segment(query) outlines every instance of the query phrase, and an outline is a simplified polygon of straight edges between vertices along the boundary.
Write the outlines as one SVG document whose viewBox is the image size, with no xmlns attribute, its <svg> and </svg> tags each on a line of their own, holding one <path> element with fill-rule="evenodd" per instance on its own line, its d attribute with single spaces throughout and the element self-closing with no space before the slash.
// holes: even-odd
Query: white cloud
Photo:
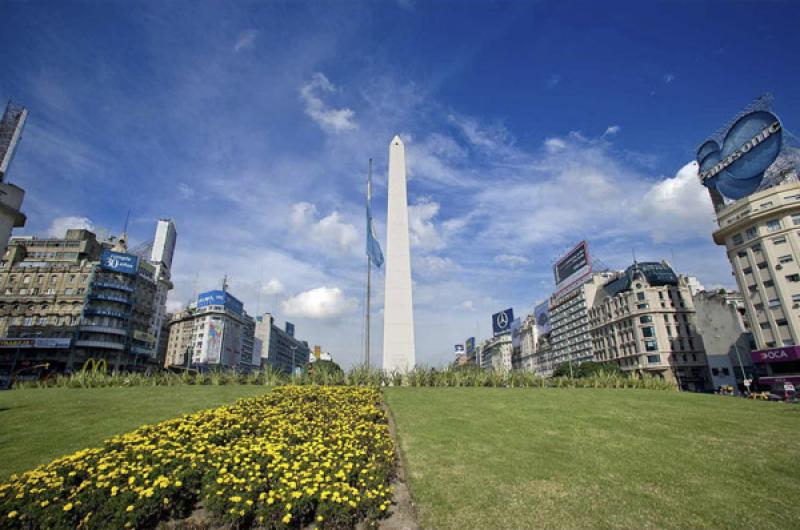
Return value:
<svg viewBox="0 0 800 530">
<path fill-rule="evenodd" d="M 525 256 L 512 254 L 502 254 L 495 256 L 494 261 L 499 264 L 508 266 L 513 268 L 514 267 L 527 264 L 529 263 L 529 259 Z"/>
<path fill-rule="evenodd" d="M 266 284 L 262 285 L 261 289 L 261 293 L 267 295 L 275 295 L 279 294 L 283 292 L 285 288 L 282 282 L 276 278 L 271 278 Z"/>
<path fill-rule="evenodd" d="M 656 242 L 680 240 L 695 237 L 706 237 L 715 230 L 714 211 L 707 189 L 700 184 L 698 177 L 698 165 L 694 161 L 686 164 L 678 171 L 675 177 L 662 180 L 651 187 L 644 195 L 638 214 Z"/>
<path fill-rule="evenodd" d="M 452 259 L 446 257 L 436 256 L 422 256 L 414 258 L 414 272 L 427 276 L 434 276 L 444 274 L 449 274 L 457 271 L 459 267 Z"/>
<path fill-rule="evenodd" d="M 474 146 L 488 152 L 509 155 L 513 149 L 514 138 L 504 126 L 499 124 L 491 125 L 486 125 L 473 118 L 454 114 L 448 115 L 448 121 L 456 126 L 469 142 Z"/>
<path fill-rule="evenodd" d="M 234 51 L 239 52 L 243 50 L 250 49 L 254 46 L 256 38 L 258 35 L 258 31 L 254 29 L 248 29 L 239 33 L 236 42 L 234 46 Z"/>
<path fill-rule="evenodd" d="M 184 199 L 192 199 L 195 195 L 195 190 L 191 186 L 186 183 L 182 182 L 178 184 L 178 191 Z"/>
<path fill-rule="evenodd" d="M 358 302 L 353 298 L 348 298 L 340 288 L 321 287 L 302 292 L 297 295 L 286 300 L 282 304 L 282 308 L 288 317 L 303 317 L 322 320 L 333 319 L 355 310 L 358 306 Z"/>
<path fill-rule="evenodd" d="M 545 147 L 548 152 L 553 153 L 565 149 L 567 145 L 566 145 L 565 141 L 559 138 L 547 138 L 544 143 Z"/>
<path fill-rule="evenodd" d="M 473 311 L 474 309 L 473 301 L 471 300 L 466 300 L 460 304 L 461 308 L 469 311 Z"/>
<path fill-rule="evenodd" d="M 47 231 L 47 235 L 51 237 L 64 237 L 67 229 L 84 229 L 94 231 L 95 229 L 94 223 L 88 217 L 68 216 L 63 217 L 58 217 L 53 220 Z"/>
<path fill-rule="evenodd" d="M 612 125 L 608 126 L 603 136 L 608 136 L 617 134 L 621 129 L 622 128 L 618 125 Z"/>
<path fill-rule="evenodd" d="M 668 84 L 672 82 L 675 78 L 675 75 L 671 73 L 668 73 L 663 76 L 663 81 Z"/>
<path fill-rule="evenodd" d="M 325 248 L 333 248 L 344 254 L 354 252 L 355 244 L 359 239 L 357 230 L 354 225 L 343 221 L 339 212 L 335 211 L 320 219 L 316 206 L 307 202 L 303 202 L 293 205 L 291 219 L 292 226 L 297 232 L 301 232 L 314 243 Z"/>
<path fill-rule="evenodd" d="M 409 234 L 411 245 L 422 250 L 439 250 L 445 247 L 446 244 L 440 232 L 434 223 L 433 219 L 438 214 L 440 207 L 439 203 L 428 200 L 424 200 L 416 204 L 409 206 Z"/>
<path fill-rule="evenodd" d="M 327 103 L 321 98 L 321 94 L 333 93 L 337 90 L 324 74 L 318 72 L 312 75 L 312 80 L 300 89 L 301 98 L 305 104 L 305 112 L 310 117 L 324 130 L 335 133 L 354 129 L 358 126 L 354 120 L 354 111 L 348 108 L 335 109 L 329 107 Z"/>
</svg>

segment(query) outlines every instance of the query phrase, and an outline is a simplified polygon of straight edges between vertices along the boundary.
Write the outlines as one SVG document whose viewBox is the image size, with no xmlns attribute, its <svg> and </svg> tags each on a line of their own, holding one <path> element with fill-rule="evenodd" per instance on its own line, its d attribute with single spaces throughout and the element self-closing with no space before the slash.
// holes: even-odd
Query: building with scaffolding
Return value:
<svg viewBox="0 0 800 530">
<path fill-rule="evenodd" d="M 4 252 L 13 228 L 18 228 L 24 226 L 26 219 L 25 215 L 20 211 L 24 197 L 24 189 L 8 182 L 7 177 L 8 171 L 21 138 L 27 116 L 27 109 L 9 101 L 7 105 L 0 124 L 0 252 Z"/>
</svg>

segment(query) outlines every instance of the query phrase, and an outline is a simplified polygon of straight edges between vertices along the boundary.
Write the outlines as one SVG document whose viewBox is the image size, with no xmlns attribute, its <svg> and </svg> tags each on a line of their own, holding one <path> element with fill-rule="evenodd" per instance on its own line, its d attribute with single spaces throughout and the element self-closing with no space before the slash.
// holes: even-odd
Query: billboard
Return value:
<svg viewBox="0 0 800 530">
<path fill-rule="evenodd" d="M 464 354 L 465 352 L 465 348 L 463 344 L 458 344 L 454 345 L 454 354 L 457 355 Z"/>
<path fill-rule="evenodd" d="M 215 321 L 213 320 L 208 320 L 208 332 L 205 338 L 205 343 L 203 349 L 202 362 L 209 363 L 217 363 L 221 362 L 221 356 L 224 328 L 224 320 Z"/>
<path fill-rule="evenodd" d="M 696 159 L 699 166 L 699 177 L 703 185 L 711 189 L 715 189 L 729 199 L 738 200 L 756 191 L 764 180 L 766 172 L 776 161 L 781 152 L 783 144 L 783 132 L 781 123 L 777 116 L 771 112 L 766 98 L 760 98 L 756 103 L 737 117 L 732 124 L 714 137 L 708 139 L 698 148 Z"/>
<path fill-rule="evenodd" d="M 534 315 L 537 329 L 540 334 L 545 334 L 550 333 L 551 329 L 549 314 L 549 308 L 548 301 L 546 300 L 534 307 Z"/>
<path fill-rule="evenodd" d="M 44 337 L 42 338 L 0 338 L 0 348 L 10 348 L 14 349 L 19 348 L 69 348 L 71 344 L 71 338 L 50 338 Z"/>
<path fill-rule="evenodd" d="M 466 340 L 465 344 L 465 348 L 467 355 L 474 353 L 475 349 L 475 337 L 471 337 Z"/>
<path fill-rule="evenodd" d="M 139 258 L 136 256 L 129 254 L 113 251 L 106 249 L 101 253 L 101 265 L 103 269 L 126 274 L 136 274 L 138 270 Z"/>
<path fill-rule="evenodd" d="M 591 272 L 591 264 L 589 255 L 587 242 L 583 240 L 554 264 L 554 272 L 556 288 L 556 294 L 560 294 L 560 292 L 588 276 Z"/>
<path fill-rule="evenodd" d="M 511 331 L 511 326 L 514 320 L 513 311 L 512 307 L 492 315 L 493 335 L 497 335 Z"/>
<path fill-rule="evenodd" d="M 214 305 L 223 306 L 227 309 L 239 315 L 243 314 L 243 303 L 226 291 L 220 290 L 215 290 L 199 294 L 197 300 L 197 309 Z"/>
<path fill-rule="evenodd" d="M 27 117 L 27 109 L 9 102 L 0 123 L 0 182 L 5 181 L 5 176 L 12 161 L 18 144 L 22 134 Z"/>
<path fill-rule="evenodd" d="M 287 321 L 285 324 L 285 332 L 290 336 L 294 337 L 295 335 L 295 328 L 294 324 Z"/>
</svg>

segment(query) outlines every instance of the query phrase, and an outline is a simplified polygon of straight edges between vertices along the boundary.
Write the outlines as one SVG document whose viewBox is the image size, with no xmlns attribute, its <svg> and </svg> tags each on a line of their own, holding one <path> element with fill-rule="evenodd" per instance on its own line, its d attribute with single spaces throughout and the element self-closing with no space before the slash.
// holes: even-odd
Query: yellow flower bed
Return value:
<svg viewBox="0 0 800 530">
<path fill-rule="evenodd" d="M 186 517 L 201 502 L 217 522 L 249 527 L 289 528 L 315 526 L 322 528 L 353 527 L 360 519 L 378 519 L 390 505 L 391 493 L 389 486 L 394 470 L 394 451 L 378 389 L 362 387 L 336 387 L 292 386 L 278 388 L 265 395 L 153 425 L 107 440 L 102 448 L 82 450 L 0 484 L 0 528 L 153 528 L 161 520 Z"/>
</svg>

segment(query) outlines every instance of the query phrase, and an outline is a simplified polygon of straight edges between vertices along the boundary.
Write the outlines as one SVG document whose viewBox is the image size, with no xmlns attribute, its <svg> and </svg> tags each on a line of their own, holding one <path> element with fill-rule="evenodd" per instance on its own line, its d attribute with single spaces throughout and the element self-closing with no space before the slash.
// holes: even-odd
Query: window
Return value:
<svg viewBox="0 0 800 530">
<path fill-rule="evenodd" d="M 717 368 L 712 368 L 712 375 L 717 376 L 719 375 L 719 369 Z"/>
<path fill-rule="evenodd" d="M 667 335 L 671 337 L 672 335 L 672 327 L 668 325 L 666 327 Z"/>
<path fill-rule="evenodd" d="M 639 320 L 641 324 L 647 323 L 651 323 L 652 321 L 652 316 L 650 315 L 642 315 Z"/>
<path fill-rule="evenodd" d="M 783 227 L 782 226 L 780 219 L 775 219 L 767 222 L 767 231 L 771 233 L 779 230 Z"/>
<path fill-rule="evenodd" d="M 758 325 L 760 325 L 760 328 L 766 330 L 770 329 L 770 325 L 769 322 L 762 322 Z"/>
<path fill-rule="evenodd" d="M 31 283 L 31 277 L 27 275 L 23 277 L 23 284 L 27 285 Z"/>
<path fill-rule="evenodd" d="M 651 338 L 656 336 L 655 335 L 654 328 L 652 327 L 644 327 L 643 329 L 642 327 L 643 336 Z"/>
<path fill-rule="evenodd" d="M 50 282 L 51 284 L 55 284 L 57 281 L 57 276 L 54 275 L 50 277 Z"/>
<path fill-rule="evenodd" d="M 785 244 L 786 242 L 787 241 L 785 236 L 780 236 L 772 239 L 773 244 L 777 245 L 781 244 Z"/>
<path fill-rule="evenodd" d="M 767 268 L 767 263 L 765 262 L 761 262 L 757 264 L 757 268 L 761 270 L 763 270 Z"/>
<path fill-rule="evenodd" d="M 637 304 L 637 309 L 646 309 L 649 307 L 647 303 L 640 303 L 642 304 Z"/>
<path fill-rule="evenodd" d="M 742 269 L 743 274 L 748 274 L 752 273 L 752 267 L 746 267 Z"/>
<path fill-rule="evenodd" d="M 656 351 L 657 349 L 657 344 L 656 340 L 650 339 L 646 340 L 645 341 L 645 347 L 646 351 Z"/>
<path fill-rule="evenodd" d="M 786 279 L 791 282 L 800 282 L 800 274 L 791 274 L 786 276 Z"/>
<path fill-rule="evenodd" d="M 794 225 L 800 225 L 800 214 L 793 214 L 792 217 L 792 221 Z"/>
<path fill-rule="evenodd" d="M 767 280 L 763 282 L 765 288 L 766 287 L 773 287 L 774 285 L 774 281 L 772 280 Z"/>
<path fill-rule="evenodd" d="M 770 299 L 768 303 L 769 307 L 772 308 L 779 307 L 780 305 L 780 300 L 778 299 Z"/>
<path fill-rule="evenodd" d="M 739 245 L 743 244 L 744 240 L 743 236 L 739 233 L 740 234 L 735 234 L 732 238 L 732 243 L 735 245 Z"/>
<path fill-rule="evenodd" d="M 656 354 L 657 355 L 649 355 L 647 356 L 647 360 L 649 364 L 656 364 L 660 363 L 660 355 Z"/>
<path fill-rule="evenodd" d="M 754 238 L 757 237 L 757 228 L 755 227 L 751 227 L 746 230 L 745 237 L 749 240 Z"/>
<path fill-rule="evenodd" d="M 791 262 L 793 261 L 793 257 L 790 255 L 779 256 L 779 262 L 782 263 L 786 263 Z"/>
<path fill-rule="evenodd" d="M 741 258 L 746 258 L 747 254 L 746 251 L 739 251 L 737 254 L 738 257 Z"/>
<path fill-rule="evenodd" d="M 638 301 L 642 301 L 645 300 L 645 294 L 642 292 L 638 292 L 637 295 L 637 299 Z"/>
<path fill-rule="evenodd" d="M 761 252 L 762 250 L 761 244 L 756 244 L 752 246 L 751 249 L 754 252 Z"/>
</svg>

